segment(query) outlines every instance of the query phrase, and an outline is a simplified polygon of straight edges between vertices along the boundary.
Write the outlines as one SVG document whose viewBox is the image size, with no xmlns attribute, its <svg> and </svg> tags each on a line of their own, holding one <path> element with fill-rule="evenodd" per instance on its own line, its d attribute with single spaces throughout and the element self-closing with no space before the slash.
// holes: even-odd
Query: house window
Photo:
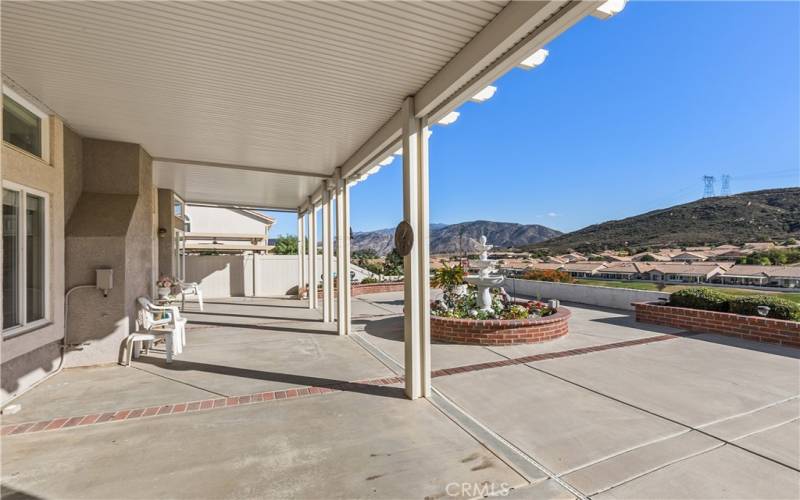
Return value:
<svg viewBox="0 0 800 500">
<path fill-rule="evenodd" d="M 45 321 L 48 313 L 47 238 L 47 221 L 48 199 L 45 194 L 8 183 L 3 186 L 3 326 L 4 332 L 39 323 Z"/>
<path fill-rule="evenodd" d="M 173 195 L 173 202 L 174 216 L 182 220 L 184 219 L 185 211 L 185 202 L 180 198 L 176 195 Z"/>
<path fill-rule="evenodd" d="M 3 141 L 43 159 L 48 159 L 48 131 L 47 114 L 38 109 L 21 96 L 9 89 L 3 89 Z"/>
</svg>

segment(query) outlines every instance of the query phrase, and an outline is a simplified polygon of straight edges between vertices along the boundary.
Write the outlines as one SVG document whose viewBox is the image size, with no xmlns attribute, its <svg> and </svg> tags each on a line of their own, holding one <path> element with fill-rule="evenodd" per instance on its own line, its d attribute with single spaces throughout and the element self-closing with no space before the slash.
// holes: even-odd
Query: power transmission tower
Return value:
<svg viewBox="0 0 800 500">
<path fill-rule="evenodd" d="M 704 191 L 703 198 L 711 197 L 715 197 L 715 180 L 714 176 L 705 175 L 703 177 L 704 187 Z"/>
<path fill-rule="evenodd" d="M 731 192 L 730 191 L 730 175 L 728 174 L 723 174 L 721 177 L 721 196 L 730 196 Z"/>
</svg>

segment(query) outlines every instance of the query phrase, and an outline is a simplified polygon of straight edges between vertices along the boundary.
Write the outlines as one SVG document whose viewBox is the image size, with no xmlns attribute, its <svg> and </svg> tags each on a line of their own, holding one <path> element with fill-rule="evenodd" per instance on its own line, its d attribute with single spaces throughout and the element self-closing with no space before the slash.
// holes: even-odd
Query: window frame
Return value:
<svg viewBox="0 0 800 500">
<path fill-rule="evenodd" d="M 40 118 L 40 131 L 41 155 L 37 155 L 3 140 L 3 144 L 9 146 L 41 160 L 49 164 L 50 162 L 50 135 L 49 131 L 50 127 L 49 114 L 44 111 L 34 104 L 28 99 L 4 84 L 2 86 L 2 94 L 14 100 L 15 102 Z"/>
<path fill-rule="evenodd" d="M 186 209 L 186 204 L 185 200 L 175 193 L 173 193 L 173 200 L 172 215 L 176 218 L 182 221 L 185 221 Z M 181 213 L 179 215 L 175 213 L 175 209 L 176 205 L 180 206 Z"/>
<path fill-rule="evenodd" d="M 51 227 L 50 204 L 50 196 L 47 192 L 9 181 L 2 181 L 2 189 L 17 192 L 19 201 L 17 226 L 18 236 L 18 281 L 17 285 L 18 299 L 18 316 L 20 320 L 18 324 L 2 330 L 2 337 L 6 338 L 37 329 L 52 322 L 52 313 L 50 288 L 51 274 L 51 257 L 50 234 Z M 44 255 L 43 284 L 44 296 L 43 301 L 44 313 L 42 318 L 29 322 L 27 320 L 27 194 L 39 197 L 43 200 L 44 208 L 43 239 Z"/>
</svg>

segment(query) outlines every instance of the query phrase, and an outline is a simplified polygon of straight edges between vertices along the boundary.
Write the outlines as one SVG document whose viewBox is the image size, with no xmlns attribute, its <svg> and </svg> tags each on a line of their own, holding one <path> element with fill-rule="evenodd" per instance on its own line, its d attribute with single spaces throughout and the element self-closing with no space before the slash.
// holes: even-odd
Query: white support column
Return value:
<svg viewBox="0 0 800 500">
<path fill-rule="evenodd" d="M 347 197 L 345 193 L 347 189 L 346 182 L 339 174 L 336 185 L 336 237 L 337 259 L 337 323 L 339 335 L 346 335 L 350 333 L 350 325 L 347 312 L 350 300 L 350 257 L 348 241 L 349 241 L 349 227 L 347 213 Z M 338 171 L 341 175 L 341 166 Z"/>
<path fill-rule="evenodd" d="M 316 207 L 313 203 L 310 203 L 310 224 L 309 273 L 309 309 L 318 309 L 317 287 L 318 281 L 319 271 L 317 267 L 317 251 L 318 241 L 317 237 L 318 231 L 318 219 Z"/>
<path fill-rule="evenodd" d="M 330 254 L 331 250 L 330 245 L 330 193 L 326 188 L 322 194 L 322 278 L 323 296 L 322 301 L 323 321 L 327 322 L 331 321 L 330 299 L 331 291 L 331 287 L 330 276 L 331 272 L 330 265 Z"/>
<path fill-rule="evenodd" d="M 351 334 L 352 318 L 352 306 L 351 281 L 350 277 L 351 269 L 351 246 L 350 231 L 351 227 L 350 216 L 350 187 L 345 179 L 343 184 L 342 195 L 342 208 L 344 220 L 343 229 L 344 250 L 342 255 L 345 257 L 344 262 L 344 295 L 345 299 L 344 306 L 344 316 L 345 334 Z"/>
<path fill-rule="evenodd" d="M 336 216 L 334 209 L 334 201 L 338 202 L 335 197 L 335 184 L 329 192 L 328 212 L 327 217 L 328 237 L 328 246 L 329 250 L 328 255 L 329 292 L 328 299 L 329 321 L 334 321 L 336 313 L 334 287 L 334 275 L 336 271 L 336 266 L 334 265 L 335 247 L 334 232 Z"/>
<path fill-rule="evenodd" d="M 410 254 L 404 257 L 404 312 L 405 370 L 405 394 L 411 399 L 431 396 L 430 370 L 429 253 L 428 147 L 425 120 L 416 118 L 413 97 L 407 97 L 402 107 L 403 129 L 402 139 L 403 151 L 403 207 L 404 219 L 413 229 L 414 241 Z"/>
<path fill-rule="evenodd" d="M 304 249 L 304 214 L 298 210 L 297 227 L 297 246 L 298 266 L 298 270 L 297 274 L 298 280 L 297 284 L 298 288 L 298 299 L 302 298 L 301 291 L 305 285 L 304 260 L 305 262 Z"/>
</svg>

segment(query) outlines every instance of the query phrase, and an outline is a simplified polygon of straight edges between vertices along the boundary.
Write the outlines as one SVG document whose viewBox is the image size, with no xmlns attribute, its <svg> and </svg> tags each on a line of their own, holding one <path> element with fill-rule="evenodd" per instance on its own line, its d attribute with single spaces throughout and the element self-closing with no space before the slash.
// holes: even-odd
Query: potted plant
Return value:
<svg viewBox="0 0 800 500">
<path fill-rule="evenodd" d="M 169 296 L 171 292 L 173 286 L 176 282 L 173 278 L 163 275 L 162 275 L 156 283 L 157 287 L 157 291 L 159 298 L 163 299 Z"/>
</svg>

